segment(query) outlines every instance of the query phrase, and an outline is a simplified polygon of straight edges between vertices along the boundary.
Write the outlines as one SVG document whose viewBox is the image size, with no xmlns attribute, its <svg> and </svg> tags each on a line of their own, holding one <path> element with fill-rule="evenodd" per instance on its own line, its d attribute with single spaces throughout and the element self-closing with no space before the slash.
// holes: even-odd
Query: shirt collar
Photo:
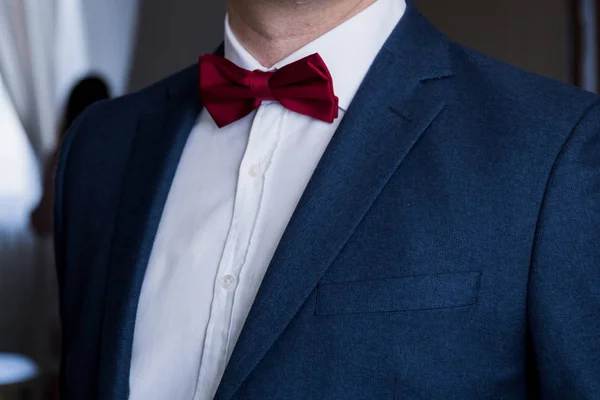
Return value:
<svg viewBox="0 0 600 400">
<path fill-rule="evenodd" d="M 339 108 L 345 112 L 350 104 L 369 68 L 386 40 L 404 14 L 406 7 L 406 0 L 377 0 L 374 4 L 330 31 L 311 42 L 269 68 L 262 66 L 239 42 L 231 30 L 227 16 L 225 22 L 225 40 L 224 45 L 225 57 L 240 67 L 249 70 L 275 70 L 309 55 L 317 52 L 325 62 L 331 74 L 335 93 L 339 99 Z"/>
</svg>

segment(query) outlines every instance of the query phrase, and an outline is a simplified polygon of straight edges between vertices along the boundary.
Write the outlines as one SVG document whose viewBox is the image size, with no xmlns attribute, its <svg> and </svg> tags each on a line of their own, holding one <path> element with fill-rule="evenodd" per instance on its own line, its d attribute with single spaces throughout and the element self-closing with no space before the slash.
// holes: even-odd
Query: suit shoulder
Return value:
<svg viewBox="0 0 600 400">
<path fill-rule="evenodd" d="M 73 141 L 72 146 L 80 153 L 85 153 L 91 151 L 95 154 L 109 154 L 117 150 L 128 147 L 137 129 L 137 124 L 141 117 L 155 113 L 164 108 L 164 103 L 171 92 L 177 92 L 183 90 L 194 90 L 194 83 L 190 84 L 190 79 L 194 79 L 195 66 L 191 66 L 138 91 L 117 98 L 96 103 L 89 107 L 74 124 L 65 141 Z"/>
<path fill-rule="evenodd" d="M 194 74 L 197 68 L 195 64 L 161 80 L 135 92 L 113 99 L 99 102 L 91 106 L 85 112 L 78 130 L 95 129 L 106 127 L 113 127 L 121 123 L 126 123 L 130 120 L 134 120 L 147 113 L 151 113 L 156 111 L 156 107 L 160 105 L 171 92 L 178 92 L 187 89 L 193 90 L 195 84 L 190 85 L 190 80 L 194 80 Z"/>
<path fill-rule="evenodd" d="M 546 124 L 575 124 L 592 105 L 600 100 L 600 96 L 586 91 L 569 84 L 559 82 L 525 70 L 515 67 L 459 44 L 452 42 L 450 46 L 453 59 L 453 66 L 457 77 L 462 89 L 466 89 L 467 93 L 477 96 L 479 101 L 499 111 L 519 114 L 522 121 L 538 122 L 542 121 Z"/>
<path fill-rule="evenodd" d="M 86 109 L 69 130 L 61 146 L 59 164 L 59 173 L 64 174 L 64 180 L 72 185 L 92 185 L 89 177 L 96 177 L 95 182 L 115 182 L 122 177 L 126 170 L 128 161 L 133 147 L 140 122 L 165 109 L 170 92 L 192 86 L 189 90 L 193 90 L 193 83 L 189 82 L 193 68 L 188 68 L 139 91 L 117 98 L 96 103 Z"/>
</svg>

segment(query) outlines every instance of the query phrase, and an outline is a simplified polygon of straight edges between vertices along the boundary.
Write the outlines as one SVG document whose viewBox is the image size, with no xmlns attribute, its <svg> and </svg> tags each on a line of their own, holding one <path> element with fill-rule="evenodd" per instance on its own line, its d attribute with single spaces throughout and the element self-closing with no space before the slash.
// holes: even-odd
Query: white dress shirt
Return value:
<svg viewBox="0 0 600 400">
<path fill-rule="evenodd" d="M 276 102 L 267 101 L 245 118 L 219 129 L 206 111 L 202 111 L 184 149 L 162 216 L 143 283 L 136 319 L 130 375 L 130 400 L 158 399 L 205 400 L 213 398 L 273 254 L 310 178 L 375 57 L 405 11 L 405 0 L 378 0 L 368 8 L 270 68 L 263 67 L 241 46 L 225 22 L 225 57 L 241 67 L 250 70 L 274 70 L 313 53 L 319 53 L 329 68 L 335 92 L 339 99 L 339 117 L 331 124 L 289 111 Z"/>
</svg>

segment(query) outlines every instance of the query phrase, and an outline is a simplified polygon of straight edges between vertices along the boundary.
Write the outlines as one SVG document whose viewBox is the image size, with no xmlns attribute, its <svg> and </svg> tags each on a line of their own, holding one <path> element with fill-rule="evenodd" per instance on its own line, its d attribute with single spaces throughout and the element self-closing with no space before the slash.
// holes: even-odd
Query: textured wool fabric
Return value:
<svg viewBox="0 0 600 400">
<path fill-rule="evenodd" d="M 220 400 L 297 399 L 599 399 L 600 393 L 600 108 L 597 96 L 510 67 L 451 42 L 432 28 L 410 3 L 404 17 L 376 59 L 308 185 L 270 265 L 215 397 Z M 94 106 L 73 128 L 64 142 L 57 176 L 56 243 L 64 337 L 63 390 L 66 399 L 128 399 L 128 379 L 135 314 L 145 268 L 178 159 L 201 107 L 197 100 L 197 65 L 137 94 Z"/>
</svg>

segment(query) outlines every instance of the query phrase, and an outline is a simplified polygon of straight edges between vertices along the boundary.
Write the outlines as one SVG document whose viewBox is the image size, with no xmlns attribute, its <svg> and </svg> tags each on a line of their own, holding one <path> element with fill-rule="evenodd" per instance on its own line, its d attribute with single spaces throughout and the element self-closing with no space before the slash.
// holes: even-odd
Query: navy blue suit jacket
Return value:
<svg viewBox="0 0 600 400">
<path fill-rule="evenodd" d="M 447 40 L 410 3 L 406 14 L 380 52 L 318 166 L 276 251 L 219 387 L 216 400 L 310 399 L 362 400 L 385 399 L 600 399 L 600 109 L 597 96 L 508 66 Z M 129 369 L 136 309 L 146 267 L 165 201 L 186 140 L 202 107 L 197 96 L 197 66 L 192 67 L 135 94 L 93 106 L 73 127 L 63 144 L 57 176 L 56 243 L 64 340 L 62 377 L 64 400 L 125 400 L 128 396 Z"/>
</svg>

